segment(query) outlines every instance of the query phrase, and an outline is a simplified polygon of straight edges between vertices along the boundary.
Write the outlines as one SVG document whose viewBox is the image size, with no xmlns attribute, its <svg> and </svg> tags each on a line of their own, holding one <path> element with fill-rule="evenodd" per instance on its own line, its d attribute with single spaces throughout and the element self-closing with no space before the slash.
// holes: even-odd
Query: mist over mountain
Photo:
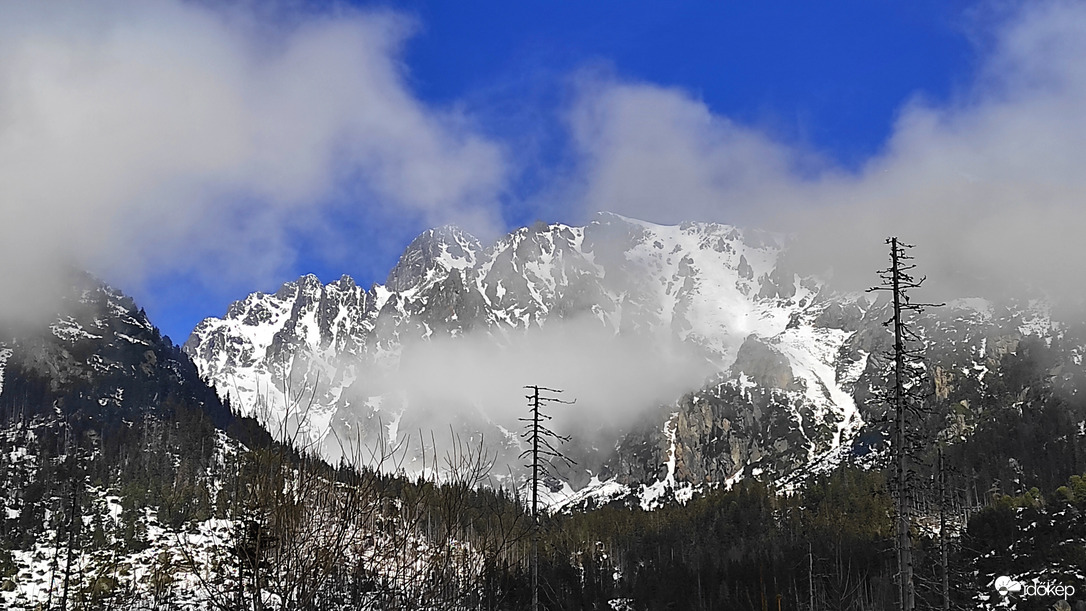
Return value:
<svg viewBox="0 0 1086 611">
<path fill-rule="evenodd" d="M 724 2 L 710 20 L 638 6 L 603 20 L 598 7 L 550 21 L 511 4 L 475 20 L 426 23 L 431 9 L 317 1 L 211 3 L 187 0 L 32 3 L 0 0 L 0 607 L 16 609 L 524 609 L 538 568 L 555 608 L 595 609 L 890 608 L 901 572 L 889 550 L 911 537 L 922 587 L 948 579 L 956 608 L 1049 608 L 1052 601 L 1007 598 L 995 581 L 1086 587 L 1086 259 L 1081 254 L 1086 189 L 1086 3 L 1065 0 L 947 3 L 906 3 L 848 7 L 740 10 Z M 884 293 L 865 293 L 887 264 L 887 235 L 915 245 L 916 274 L 928 278 L 910 297 L 938 304 L 910 317 L 914 403 L 913 520 L 895 540 L 891 457 L 892 308 Z M 525 503 L 525 385 L 562 389 L 548 425 L 570 438 L 544 476 L 544 517 Z M 905 59 L 923 78 L 909 78 L 872 58 Z M 868 122 L 864 143 L 831 126 Z M 925 589 L 921 606 L 942 607 L 937 592 Z M 951 69 L 938 56 L 950 48 L 962 54 Z M 470 41 L 478 26 L 502 35 Z"/>
<path fill-rule="evenodd" d="M 362 290 L 348 276 L 324 286 L 312 275 L 284 285 L 274 294 L 255 294 L 232 305 L 225 318 L 202 321 L 184 346 L 204 375 L 241 410 L 290 435 L 300 431 L 334 460 L 347 440 L 375 445 L 409 443 L 412 459 L 405 468 L 421 468 L 424 455 L 440 454 L 452 437 L 483 438 L 502 469 L 520 470 L 519 418 L 526 414 L 522 387 L 533 383 L 562 389 L 577 405 L 555 407 L 555 430 L 575 437 L 567 449 L 579 466 L 559 470 L 563 484 L 555 483 L 556 500 L 578 498 L 618 485 L 648 508 L 671 494 L 686 498 L 694 491 L 757 475 L 783 477 L 851 460 L 880 444 L 886 406 L 872 399 L 872 388 L 884 384 L 888 370 L 887 302 L 864 293 L 842 292 L 820 277 L 797 275 L 788 237 L 704 222 L 664 227 L 603 212 L 585 227 L 537 224 L 514 231 L 488 247 L 453 226 L 426 231 L 409 245 L 384 284 Z M 929 351 L 943 420 L 932 425 L 960 436 L 983 420 L 993 398 L 983 399 L 1001 376 L 1002 361 L 1028 338 L 1045 342 L 1060 370 L 1081 365 L 1081 318 L 1063 318 L 1043 296 L 987 299 L 967 293 L 917 320 Z"/>
<path fill-rule="evenodd" d="M 889 302 L 869 294 L 841 292 L 823 280 L 791 273 L 788 237 L 708 223 L 662 226 L 603 213 L 584 227 L 539 224 L 516 230 L 488 247 L 452 226 L 429 230 L 411 243 L 385 283 L 364 290 L 346 276 L 326 286 L 310 275 L 234 304 L 224 318 L 205 320 L 182 349 L 165 339 L 130 298 L 84 274 L 73 274 L 60 309 L 38 328 L 5 325 L 0 340 L 0 459 L 4 464 L 5 535 L 0 552 L 1 598 L 16 605 L 60 597 L 57 580 L 68 574 L 80 605 L 119 601 L 134 605 L 161 595 L 188 609 L 233 592 L 283 592 L 340 566 L 321 561 L 306 541 L 316 533 L 344 533 L 340 554 L 362 559 L 344 583 L 371 584 L 378 566 L 387 576 L 349 596 L 331 587 L 312 591 L 347 610 L 408 593 L 436 600 L 476 597 L 482 575 L 440 573 L 447 550 L 470 549 L 460 560 L 522 585 L 482 590 L 509 602 L 523 599 L 524 564 L 490 565 L 492 559 L 523 557 L 523 541 L 492 519 L 524 510 L 508 491 L 524 483 L 517 418 L 526 414 L 523 385 L 537 383 L 565 389 L 574 405 L 554 406 L 553 428 L 573 438 L 563 449 L 577 464 L 548 470 L 543 498 L 557 512 L 554 546 L 577 531 L 603 534 L 591 556 L 600 592 L 583 596 L 684 599 L 652 575 L 627 572 L 650 559 L 654 535 L 691 553 L 685 533 L 720 528 L 709 548 L 727 543 L 745 568 L 753 536 L 778 542 L 782 575 L 808 553 L 830 558 L 846 531 L 870 551 L 883 544 L 881 478 L 888 452 L 888 407 L 880 392 L 890 384 Z M 986 583 L 998 574 L 1063 575 L 1074 562 L 1054 543 L 1033 533 L 1077 538 L 1076 514 L 1058 508 L 1079 505 L 1082 493 L 1086 326 L 1074 310 L 1041 298 L 958 298 L 911 321 L 924 354 L 924 415 L 914 426 L 952 465 L 953 503 L 969 518 L 956 527 L 955 564 L 980 572 L 963 582 L 958 596 L 984 606 Z M 241 546 L 266 526 L 281 534 L 264 567 L 247 569 Z M 465 448 L 478 448 L 498 461 L 466 486 L 454 484 Z M 345 522 L 328 517 L 340 494 L 359 485 L 370 500 Z M 358 465 L 356 449 L 397 457 L 378 475 Z M 562 552 L 546 564 L 550 582 L 563 584 L 569 556 Z M 333 503 L 304 512 L 275 494 L 295 485 L 301 503 Z M 696 564 L 667 562 L 689 582 L 697 566 L 724 568 L 700 555 Z M 304 575 L 275 559 L 289 553 L 313 563 Z M 422 565 L 401 552 L 423 541 L 433 553 Z M 264 586 L 244 585 L 232 576 L 248 569 L 263 576 Z M 419 567 L 449 581 L 428 594 Z M 933 479 L 934 456 L 921 455 L 917 478 Z M 730 530 L 773 514 L 756 534 Z M 868 569 L 889 575 L 886 560 L 872 551 Z M 397 536 L 376 536 L 385 520 L 404 525 Z M 173 584 L 166 595 L 148 585 L 165 573 Z M 1033 552 L 1004 545 L 1033 536 Z M 813 547 L 785 545 L 803 530 Z M 849 526 L 818 520 L 845 512 Z M 434 531 L 435 514 L 457 527 Z M 227 569 L 208 572 L 194 554 Z M 639 525 L 648 508 L 662 517 Z M 284 477 L 269 488 L 260 477 Z M 755 582 L 732 576 L 742 589 Z"/>
</svg>

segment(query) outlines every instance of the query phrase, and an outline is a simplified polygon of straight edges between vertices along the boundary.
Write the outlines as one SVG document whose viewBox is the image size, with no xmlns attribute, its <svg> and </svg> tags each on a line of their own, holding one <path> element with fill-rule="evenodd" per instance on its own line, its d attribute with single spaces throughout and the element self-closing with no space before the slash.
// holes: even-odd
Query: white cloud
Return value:
<svg viewBox="0 0 1086 611">
<path fill-rule="evenodd" d="M 475 405 L 496 422 L 512 429 L 518 427 L 517 418 L 524 415 L 523 385 L 536 384 L 565 390 L 565 398 L 577 400 L 576 407 L 556 411 L 556 422 L 568 431 L 573 426 L 593 429 L 622 418 L 628 423 L 644 410 L 672 401 L 688 389 L 700 387 L 712 372 L 710 361 L 695 347 L 684 344 L 662 332 L 656 336 L 630 334 L 616 335 L 591 317 L 550 321 L 544 329 L 534 328 L 498 339 L 482 332 L 455 338 L 439 338 L 407 344 L 391 385 L 424 405 L 451 406 Z M 454 418 L 457 412 L 431 414 L 435 430 L 440 418 Z"/>
<path fill-rule="evenodd" d="M 624 83 L 605 77 L 601 81 L 582 75 L 579 100 L 570 113 L 570 124 L 584 172 L 578 195 L 592 209 L 613 211 L 646 220 L 668 223 L 705 219 L 732 218 L 774 196 L 773 187 L 789 188 L 793 175 L 818 161 L 813 156 L 774 141 L 758 131 L 712 113 L 706 105 L 678 89 L 668 89 L 645 83 Z"/>
<path fill-rule="evenodd" d="M 242 8 L 222 9 L 170 0 L 0 4 L 0 212 L 0 282 L 39 283 L 61 263 L 89 267 L 133 281 L 151 269 L 203 270 L 206 275 L 231 275 L 253 286 L 293 257 L 285 233 L 298 218 L 320 216 L 323 204 L 347 194 L 363 198 L 383 215 L 404 214 L 431 225 L 461 217 L 483 226 L 497 222 L 496 196 L 507 172 L 500 145 L 477 134 L 462 115 L 422 104 L 407 87 L 398 54 L 412 24 L 400 16 L 384 12 L 291 13 L 278 21 Z"/>
<path fill-rule="evenodd" d="M 934 283 L 952 284 L 955 291 L 990 292 L 1022 281 L 1081 298 L 1086 266 L 1078 245 L 1086 228 L 1086 34 L 1086 4 L 1068 2 L 1026 3 L 995 26 L 976 81 L 961 95 L 945 105 L 913 101 L 904 105 L 885 149 L 854 173 L 830 167 L 801 147 L 777 142 L 755 129 L 732 123 L 686 93 L 649 84 L 605 81 L 587 87 L 572 113 L 572 125 L 581 156 L 578 201 L 585 210 L 606 209 L 666 223 L 691 218 L 766 225 L 796 232 L 801 240 L 800 264 L 834 267 L 839 278 L 853 288 L 869 285 L 885 257 L 882 239 L 892 234 L 917 244 L 919 261 Z"/>
</svg>

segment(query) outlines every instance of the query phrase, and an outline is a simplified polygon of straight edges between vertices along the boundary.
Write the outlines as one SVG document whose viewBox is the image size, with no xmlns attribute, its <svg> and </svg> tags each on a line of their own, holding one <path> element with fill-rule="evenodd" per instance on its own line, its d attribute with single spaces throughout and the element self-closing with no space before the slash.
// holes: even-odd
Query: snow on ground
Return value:
<svg viewBox="0 0 1086 611">
<path fill-rule="evenodd" d="M 205 573 L 213 566 L 207 559 L 211 545 L 221 545 L 233 527 L 222 520 L 208 520 L 195 525 L 193 531 L 173 531 L 160 526 L 154 510 L 123 510 L 120 497 L 92 487 L 84 494 L 83 530 L 86 538 L 104 536 L 107 540 L 96 549 L 75 549 L 69 565 L 66 538 L 55 531 L 53 536 L 45 535 L 29 548 L 11 552 L 17 572 L 9 578 L 11 585 L 0 589 L 0 607 L 12 609 L 52 608 L 60 603 L 67 574 L 70 601 L 94 595 L 104 597 L 107 593 L 158 589 L 158 598 L 163 601 L 172 593 L 185 592 L 188 600 L 176 599 L 172 609 L 204 609 L 206 603 L 197 592 L 200 586 L 197 573 L 181 567 L 202 566 Z M 138 525 L 140 542 L 133 548 L 126 549 L 122 534 L 126 520 Z M 137 515 L 124 515 L 134 511 Z"/>
<path fill-rule="evenodd" d="M 164 608 L 181 611 L 207 611 L 236 592 L 237 558 L 233 551 L 241 522 L 216 517 L 172 528 L 162 523 L 154 509 L 124 509 L 122 498 L 105 490 L 90 487 L 83 496 L 83 542 L 73 550 L 69 561 L 67 537 L 62 531 L 45 529 L 45 535 L 27 549 L 12 550 L 15 574 L 0 580 L 0 609 L 58 608 L 67 580 L 69 605 L 78 600 L 84 608 Z M 327 542 L 342 549 L 341 562 L 346 566 L 364 565 L 388 587 L 407 590 L 427 587 L 435 569 L 445 571 L 451 566 L 463 580 L 475 579 L 481 566 L 471 546 L 455 539 L 438 546 L 415 531 L 417 516 L 373 509 L 368 527 L 365 520 L 353 520 L 347 528 L 314 530 L 305 541 L 324 550 Z M 285 564 L 268 567 L 268 580 L 277 575 L 289 584 L 289 567 Z M 279 608 L 270 586 L 263 596 L 268 609 Z M 116 598 L 130 601 L 122 607 L 116 607 Z M 362 609 L 379 608 L 362 605 Z"/>
</svg>

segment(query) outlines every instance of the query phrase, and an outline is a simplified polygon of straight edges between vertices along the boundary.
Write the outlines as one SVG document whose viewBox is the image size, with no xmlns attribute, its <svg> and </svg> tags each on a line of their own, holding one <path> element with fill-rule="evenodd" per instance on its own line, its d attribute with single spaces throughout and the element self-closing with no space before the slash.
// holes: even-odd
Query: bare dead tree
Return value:
<svg viewBox="0 0 1086 611">
<path fill-rule="evenodd" d="M 533 392 L 526 396 L 531 414 L 530 418 L 519 418 L 525 425 L 525 430 L 520 436 L 530 443 L 530 448 L 521 453 L 520 458 L 531 458 L 530 464 L 525 466 L 531 470 L 531 502 L 532 536 L 531 567 L 532 611 L 538 611 L 539 606 L 538 593 L 539 589 L 538 570 L 539 566 L 538 553 L 540 530 L 538 493 L 541 476 L 548 464 L 558 460 L 571 466 L 575 463 L 554 447 L 554 443 L 568 442 L 571 437 L 557 434 L 545 425 L 553 417 L 542 412 L 541 407 L 547 404 L 572 404 L 576 401 L 565 401 L 556 397 L 541 395 L 541 392 L 558 394 L 564 391 L 533 385 L 523 387 Z"/>
<path fill-rule="evenodd" d="M 891 483 L 895 506 L 895 551 L 898 569 L 899 607 L 902 611 L 914 611 L 916 606 L 911 525 L 913 504 L 915 500 L 915 468 L 916 450 L 923 441 L 917 438 L 915 424 L 923 417 L 922 386 L 918 378 L 923 372 L 923 357 L 918 345 L 922 345 L 921 338 L 904 317 L 917 314 L 928 308 L 939 304 L 912 303 L 908 291 L 921 287 L 925 279 L 911 274 L 917 265 L 909 263 L 913 258 L 907 252 L 913 246 L 899 242 L 895 236 L 885 240 L 890 247 L 890 266 L 878 272 L 881 283 L 867 291 L 892 293 L 893 316 L 883 324 L 893 328 L 893 345 L 891 353 L 893 364 L 893 384 L 887 397 L 893 408 L 893 424 L 891 437 L 892 473 Z"/>
</svg>

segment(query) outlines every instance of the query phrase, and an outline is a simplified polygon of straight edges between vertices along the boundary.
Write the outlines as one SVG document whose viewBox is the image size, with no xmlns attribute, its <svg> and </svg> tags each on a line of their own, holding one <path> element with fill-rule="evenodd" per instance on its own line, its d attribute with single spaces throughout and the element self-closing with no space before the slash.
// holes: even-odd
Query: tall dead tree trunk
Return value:
<svg viewBox="0 0 1086 611">
<path fill-rule="evenodd" d="M 949 543 L 949 536 L 947 522 L 947 508 L 946 475 L 944 461 L 943 450 L 940 446 L 938 454 L 939 499 L 940 527 L 939 534 L 941 581 L 941 598 L 943 611 L 950 611 L 949 571 L 949 555 L 948 551 Z"/>
<path fill-rule="evenodd" d="M 915 592 L 913 579 L 912 546 L 910 531 L 911 515 L 909 477 L 909 453 L 907 449 L 907 418 L 904 387 L 905 369 L 904 324 L 902 320 L 902 290 L 901 251 L 898 246 L 897 237 L 891 239 L 891 277 L 893 301 L 894 352 L 894 386 L 895 436 L 893 445 L 896 469 L 896 544 L 899 578 L 899 593 L 902 611 L 912 611 L 915 607 Z"/>
<path fill-rule="evenodd" d="M 533 527 L 531 558 L 531 569 L 532 611 L 538 611 L 538 545 L 539 541 L 538 496 L 539 474 L 540 465 L 539 460 L 540 422 L 539 399 L 539 386 L 534 386 L 531 401 L 532 423 L 531 427 L 532 455 L 532 501 L 531 512 Z"/>
<path fill-rule="evenodd" d="M 893 364 L 893 385 L 888 398 L 893 410 L 893 419 L 891 436 L 892 490 L 895 502 L 895 548 L 899 607 L 900 611 L 914 611 L 916 607 L 911 526 L 915 489 L 914 459 L 921 442 L 914 427 L 925 412 L 922 402 L 921 385 L 918 379 L 922 357 L 919 351 L 909 347 L 909 342 L 920 343 L 921 338 L 910 327 L 904 317 L 906 313 L 919 313 L 926 307 L 937 305 L 911 302 L 907 291 L 920 287 L 926 278 L 916 278 L 910 273 L 916 266 L 907 262 L 913 258 L 906 253 L 911 246 L 902 243 L 894 236 L 885 241 L 890 247 L 890 267 L 878 273 L 883 283 L 868 290 L 891 292 L 893 315 L 884 325 L 893 327 L 893 346 L 891 353 Z"/>
<path fill-rule="evenodd" d="M 531 610 L 538 611 L 539 605 L 538 553 L 540 533 L 539 506 L 538 492 L 541 473 L 551 461 L 557 459 L 572 465 L 574 463 L 554 447 L 552 441 L 565 442 L 569 440 L 568 436 L 558 435 L 543 424 L 552 417 L 541 411 L 541 405 L 548 403 L 572 404 L 576 401 L 564 401 L 554 397 L 541 396 L 541 392 L 561 393 L 563 391 L 534 385 L 524 387 L 531 390 L 531 394 L 527 396 L 531 417 L 518 419 L 526 423 L 522 437 L 531 443 L 531 448 L 520 454 L 522 458 L 531 458 L 531 465 L 526 465 L 531 471 L 531 492 L 532 540 L 530 564 L 532 597 Z"/>
</svg>

